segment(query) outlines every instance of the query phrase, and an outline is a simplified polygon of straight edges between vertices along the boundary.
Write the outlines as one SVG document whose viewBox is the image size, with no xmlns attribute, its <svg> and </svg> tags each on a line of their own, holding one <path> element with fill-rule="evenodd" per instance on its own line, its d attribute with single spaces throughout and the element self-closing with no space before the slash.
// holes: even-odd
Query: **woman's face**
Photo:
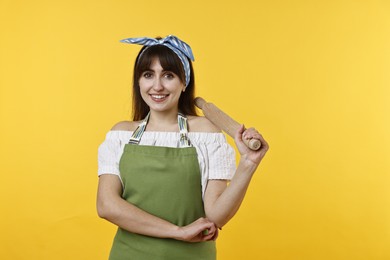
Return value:
<svg viewBox="0 0 390 260">
<path fill-rule="evenodd" d="M 149 69 L 143 72 L 139 80 L 140 92 L 143 99 L 147 104 L 151 111 L 164 112 L 177 112 L 178 108 L 178 102 L 181 94 L 185 86 L 184 85 L 176 74 L 170 71 L 164 71 L 162 67 L 158 58 L 154 58 Z"/>
</svg>

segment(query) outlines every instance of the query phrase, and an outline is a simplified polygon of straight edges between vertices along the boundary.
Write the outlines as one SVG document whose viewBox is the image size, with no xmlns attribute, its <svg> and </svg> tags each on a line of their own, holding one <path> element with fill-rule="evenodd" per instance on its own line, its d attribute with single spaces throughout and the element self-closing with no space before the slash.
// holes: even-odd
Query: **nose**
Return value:
<svg viewBox="0 0 390 260">
<path fill-rule="evenodd" d="M 153 83 L 153 90 L 158 91 L 162 91 L 164 88 L 162 82 L 160 78 L 156 78 Z"/>
</svg>

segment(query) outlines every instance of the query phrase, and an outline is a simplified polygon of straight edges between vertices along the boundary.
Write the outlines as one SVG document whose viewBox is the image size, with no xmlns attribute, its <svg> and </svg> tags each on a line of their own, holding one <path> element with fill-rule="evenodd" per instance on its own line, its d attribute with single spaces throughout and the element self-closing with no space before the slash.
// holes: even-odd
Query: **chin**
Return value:
<svg viewBox="0 0 390 260">
<path fill-rule="evenodd" d="M 151 111 L 162 112 L 168 112 L 173 110 L 174 108 L 173 106 L 159 105 L 158 105 L 153 104 L 149 105 L 149 107 Z"/>
<path fill-rule="evenodd" d="M 178 109 L 178 102 L 165 102 L 160 104 L 153 102 L 147 102 L 147 104 L 149 107 L 151 111 L 162 112 L 168 112 L 174 110 L 175 108 Z"/>
</svg>

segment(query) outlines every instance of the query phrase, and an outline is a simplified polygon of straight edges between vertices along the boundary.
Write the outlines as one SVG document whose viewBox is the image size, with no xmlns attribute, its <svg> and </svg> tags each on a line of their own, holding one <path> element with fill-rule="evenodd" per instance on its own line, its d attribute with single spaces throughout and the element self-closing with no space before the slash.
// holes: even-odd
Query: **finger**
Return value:
<svg viewBox="0 0 390 260">
<path fill-rule="evenodd" d="M 243 134 L 243 135 L 247 136 L 245 135 L 250 135 L 254 134 L 259 133 L 258 130 L 254 129 L 256 128 L 251 127 L 251 128 L 246 129 Z"/>
<path fill-rule="evenodd" d="M 242 136 L 245 130 L 245 125 L 244 127 L 243 123 L 237 131 L 235 137 L 236 138 L 240 141 L 242 141 Z"/>
<path fill-rule="evenodd" d="M 215 225 L 214 225 L 207 231 L 209 232 L 205 235 L 212 235 L 210 236 L 214 237 L 215 233 L 217 230 L 215 227 Z"/>
<path fill-rule="evenodd" d="M 213 240 L 215 240 L 218 235 L 218 230 L 215 224 L 213 223 L 212 227 L 207 231 L 209 231 L 207 235 L 206 233 L 207 237 L 204 239 L 210 240 L 208 239 Z"/>
<path fill-rule="evenodd" d="M 247 139 L 255 138 L 254 137 L 255 135 L 260 133 L 254 128 L 252 127 L 247 129 L 246 129 L 243 134 L 243 137 Z"/>
<path fill-rule="evenodd" d="M 256 133 L 253 133 L 249 134 L 247 138 L 250 139 L 256 139 L 261 141 L 262 136 L 260 135 L 262 134 Z"/>
<path fill-rule="evenodd" d="M 210 231 L 214 225 L 212 222 L 207 222 L 203 223 L 201 226 L 200 224 L 199 230 L 200 228 L 199 233 L 200 233 L 203 232 L 201 233 L 206 232 L 203 234 L 207 235 L 211 232 Z M 209 220 L 204 220 L 207 221 Z"/>
<path fill-rule="evenodd" d="M 203 236 L 202 241 L 208 241 L 213 239 L 214 235 L 215 234 L 210 234 L 206 236 Z"/>
<path fill-rule="evenodd" d="M 202 235 L 205 236 L 209 236 L 214 234 L 214 233 L 213 231 L 212 233 L 210 229 L 206 229 L 202 231 Z"/>
<path fill-rule="evenodd" d="M 219 231 L 217 228 L 216 231 L 212 239 L 215 241 L 218 237 L 219 233 Z"/>
<path fill-rule="evenodd" d="M 257 139 L 261 141 L 265 141 L 263 137 L 257 130 L 253 128 L 250 128 L 244 131 L 246 132 L 243 133 L 243 137 L 247 139 L 253 139 L 251 138 Z"/>
<path fill-rule="evenodd" d="M 269 147 L 268 143 L 261 134 L 257 133 L 259 134 L 256 134 L 256 139 L 260 140 L 261 144 L 262 142 L 262 148 L 264 145 L 264 148 L 268 148 Z"/>
<path fill-rule="evenodd" d="M 265 152 L 269 150 L 269 145 L 268 143 L 260 133 L 254 129 L 246 129 L 249 131 L 245 131 L 243 135 L 243 138 L 247 139 L 245 140 L 255 139 L 259 140 L 261 143 L 261 147 L 257 152 Z"/>
<path fill-rule="evenodd" d="M 260 150 L 262 151 L 266 151 L 265 152 L 269 150 L 269 145 L 264 139 L 261 141 L 262 145 L 262 146 Z"/>
<path fill-rule="evenodd" d="M 245 130 L 245 126 L 244 125 L 240 125 L 240 127 L 236 132 L 234 137 L 236 145 L 238 146 L 236 147 L 246 147 L 243 140 L 244 139 L 243 134 Z"/>
</svg>

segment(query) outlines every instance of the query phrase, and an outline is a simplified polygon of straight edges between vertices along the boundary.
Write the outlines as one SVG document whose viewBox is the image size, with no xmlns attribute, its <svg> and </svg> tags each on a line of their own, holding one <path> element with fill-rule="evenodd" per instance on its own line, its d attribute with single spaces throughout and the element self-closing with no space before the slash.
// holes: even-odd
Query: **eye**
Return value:
<svg viewBox="0 0 390 260">
<path fill-rule="evenodd" d="M 173 79 L 175 76 L 175 74 L 170 72 L 168 72 L 163 76 L 168 79 Z"/>
<path fill-rule="evenodd" d="M 147 78 L 151 78 L 152 77 L 152 73 L 147 71 L 143 73 L 142 76 L 142 77 Z"/>
</svg>

